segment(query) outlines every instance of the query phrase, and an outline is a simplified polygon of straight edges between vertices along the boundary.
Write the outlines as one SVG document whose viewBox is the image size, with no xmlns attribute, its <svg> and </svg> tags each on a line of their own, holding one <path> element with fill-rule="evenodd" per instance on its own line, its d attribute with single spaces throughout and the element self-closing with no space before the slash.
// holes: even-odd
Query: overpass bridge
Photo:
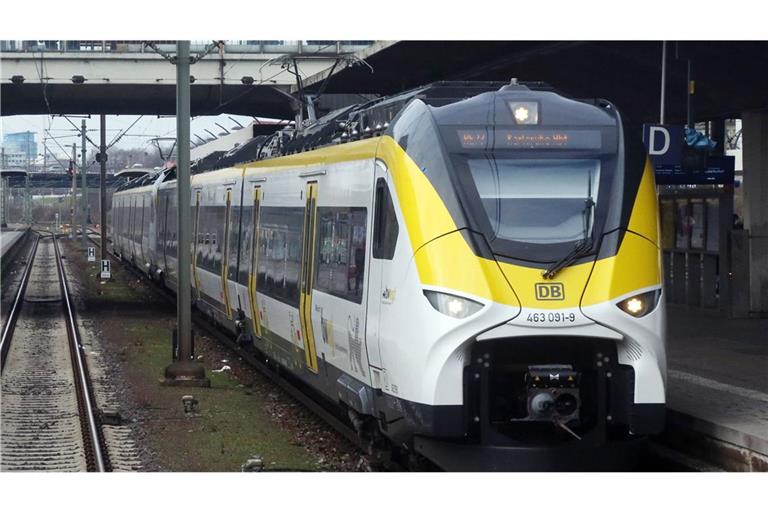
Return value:
<svg viewBox="0 0 768 512">
<path fill-rule="evenodd" d="M 0 171 L 0 175 L 6 182 L 8 188 L 24 188 L 28 187 L 35 190 L 58 189 L 69 189 L 72 185 L 72 176 L 65 172 L 51 173 L 30 173 L 14 175 L 8 174 L 4 171 Z M 106 188 L 113 188 L 131 178 L 114 174 L 106 174 Z M 86 188 L 100 189 L 100 174 L 97 172 L 88 172 L 86 175 Z M 77 181 L 77 188 L 81 188 L 81 176 L 78 172 Z"/>
<path fill-rule="evenodd" d="M 3 41 L 0 47 L 0 110 L 3 115 L 34 114 L 130 114 L 175 115 L 175 68 L 168 60 L 175 51 L 175 42 L 111 41 Z M 297 99 L 289 94 L 300 79 L 316 75 L 343 62 L 348 64 L 356 62 L 355 53 L 373 41 L 192 41 L 191 51 L 198 59 L 191 67 L 191 115 L 216 115 L 222 113 L 289 119 L 294 117 Z"/>
</svg>

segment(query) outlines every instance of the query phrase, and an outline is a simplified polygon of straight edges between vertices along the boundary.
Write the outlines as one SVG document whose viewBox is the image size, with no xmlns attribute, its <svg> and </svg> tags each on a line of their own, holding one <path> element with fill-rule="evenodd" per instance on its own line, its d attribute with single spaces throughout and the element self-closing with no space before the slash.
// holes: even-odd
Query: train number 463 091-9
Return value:
<svg viewBox="0 0 768 512">
<path fill-rule="evenodd" d="M 569 313 L 551 312 L 546 313 L 543 312 L 539 313 L 529 313 L 526 320 L 531 323 L 552 323 L 569 324 L 575 322 L 576 316 L 574 312 Z"/>
</svg>

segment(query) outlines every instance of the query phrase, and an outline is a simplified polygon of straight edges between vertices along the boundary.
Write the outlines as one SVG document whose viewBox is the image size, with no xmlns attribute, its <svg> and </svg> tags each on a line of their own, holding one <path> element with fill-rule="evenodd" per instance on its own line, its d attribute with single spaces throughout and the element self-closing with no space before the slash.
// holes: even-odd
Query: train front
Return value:
<svg viewBox="0 0 768 512">
<path fill-rule="evenodd" d="M 620 114 L 606 101 L 572 101 L 553 92 L 513 85 L 440 107 L 414 100 L 393 123 L 390 136 L 404 154 L 400 171 L 391 172 L 415 254 L 412 259 L 429 312 L 411 328 L 421 340 L 398 350 L 402 356 L 416 361 L 389 370 L 389 379 L 401 379 L 401 394 L 411 386 L 416 401 L 402 400 L 398 406 L 413 429 L 416 449 L 446 469 L 485 470 L 600 468 L 628 455 L 634 440 L 663 430 L 665 403 L 665 321 L 654 172 L 639 141 L 626 139 Z"/>
</svg>

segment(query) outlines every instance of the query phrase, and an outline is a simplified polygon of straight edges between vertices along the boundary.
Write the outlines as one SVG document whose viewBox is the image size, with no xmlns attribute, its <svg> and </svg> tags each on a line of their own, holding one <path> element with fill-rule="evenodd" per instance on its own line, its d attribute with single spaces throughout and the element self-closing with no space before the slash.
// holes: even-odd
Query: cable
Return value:
<svg viewBox="0 0 768 512">
<path fill-rule="evenodd" d="M 47 146 L 47 145 L 44 144 L 44 151 L 47 151 L 56 161 L 62 168 L 66 168 L 66 167 Z"/>
<path fill-rule="evenodd" d="M 58 142 L 57 138 L 53 137 L 48 130 L 45 130 L 49 137 L 48 138 L 52 139 L 64 153 L 66 155 L 68 154 L 66 149 L 62 147 L 60 143 Z"/>
<path fill-rule="evenodd" d="M 41 51 L 40 69 L 38 69 L 36 60 L 34 57 L 34 51 L 32 61 L 39 79 L 41 83 L 42 89 L 43 98 L 46 105 L 48 112 L 51 117 L 53 116 L 49 101 L 47 95 L 47 87 L 48 83 L 47 76 L 44 81 L 42 74 L 44 71 L 44 53 L 45 52 Z"/>
<path fill-rule="evenodd" d="M 553 418 L 553 420 L 554 424 L 568 433 L 581 442 L 582 438 L 560 420 L 557 418 Z"/>
<path fill-rule="evenodd" d="M 110 149 L 113 145 L 120 141 L 127 133 L 139 120 L 143 118 L 143 115 L 140 115 L 131 125 L 120 134 L 119 134 L 107 145 L 106 149 Z"/>
<path fill-rule="evenodd" d="M 66 115 L 63 115 L 59 117 L 61 117 L 65 118 L 75 129 L 83 135 L 83 131 L 74 124 Z M 87 141 L 96 149 L 100 149 L 100 147 L 93 142 L 88 136 L 85 132 L 84 136 Z"/>
</svg>

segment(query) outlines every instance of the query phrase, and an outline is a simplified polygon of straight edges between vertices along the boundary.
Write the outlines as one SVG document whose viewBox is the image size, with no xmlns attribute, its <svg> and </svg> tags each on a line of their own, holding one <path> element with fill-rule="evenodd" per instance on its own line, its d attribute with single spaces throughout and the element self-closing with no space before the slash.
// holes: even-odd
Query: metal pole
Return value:
<svg viewBox="0 0 768 512">
<path fill-rule="evenodd" d="M 0 179 L 0 185 L 2 189 L 0 192 L 0 203 L 1 201 L 0 210 L 0 227 L 7 227 L 6 212 L 6 200 L 7 178 L 2 176 Z"/>
<path fill-rule="evenodd" d="M 179 355 L 180 361 L 188 361 L 191 357 L 191 264 L 190 249 L 191 245 L 190 212 L 190 198 L 191 194 L 189 165 L 190 109 L 190 86 L 189 41 L 177 41 L 177 103 L 176 107 L 177 151 L 178 237 L 178 283 L 177 304 Z"/>
<path fill-rule="evenodd" d="M 666 89 L 666 68 L 667 46 L 667 41 L 663 41 L 662 50 L 661 73 L 661 82 L 660 105 L 660 124 L 664 125 L 665 121 L 665 111 Z"/>
<path fill-rule="evenodd" d="M 106 114 L 100 114 L 100 154 L 99 158 L 100 166 L 100 213 L 101 235 L 101 259 L 104 260 L 108 259 L 107 248 L 106 209 L 106 164 L 107 160 L 106 149 Z"/>
<path fill-rule="evenodd" d="M 81 235 L 83 251 L 87 251 L 86 225 L 87 219 L 87 204 L 86 173 L 87 162 L 86 137 L 86 120 L 83 118 L 81 126 L 81 192 Z"/>
<path fill-rule="evenodd" d="M 74 239 L 74 234 L 76 227 L 76 214 L 75 214 L 77 206 L 76 195 L 76 182 L 77 174 L 76 170 L 77 166 L 77 158 L 76 145 L 77 144 L 73 143 L 72 148 L 72 187 L 71 210 L 70 239 Z"/>
<path fill-rule="evenodd" d="M 689 128 L 694 128 L 693 122 L 692 101 L 693 95 L 695 91 L 695 84 L 692 78 L 692 68 L 691 59 L 688 59 L 687 62 L 687 123 L 686 123 Z"/>
<path fill-rule="evenodd" d="M 210 386 L 210 382 L 206 379 L 204 367 L 198 362 L 192 360 L 193 352 L 193 334 L 191 328 L 191 250 L 190 202 L 191 197 L 190 174 L 190 74 L 189 41 L 177 41 L 176 67 L 177 89 L 176 119 L 177 139 L 177 205 L 178 260 L 177 323 L 178 359 L 165 369 L 165 384 Z"/>
<path fill-rule="evenodd" d="M 29 176 L 28 173 L 25 177 L 25 206 L 24 211 L 25 223 L 32 224 L 31 213 L 31 201 L 29 181 Z"/>
</svg>

